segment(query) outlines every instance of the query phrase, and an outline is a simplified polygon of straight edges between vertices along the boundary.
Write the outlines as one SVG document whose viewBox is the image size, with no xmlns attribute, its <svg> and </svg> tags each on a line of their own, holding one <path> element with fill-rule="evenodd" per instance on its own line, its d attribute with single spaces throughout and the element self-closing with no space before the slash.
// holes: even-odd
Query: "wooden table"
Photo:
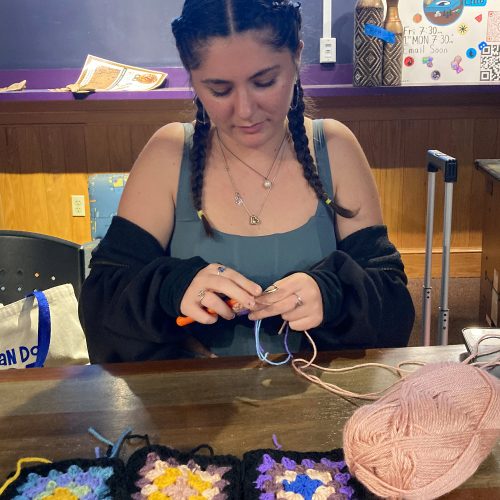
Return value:
<svg viewBox="0 0 500 500">
<path fill-rule="evenodd" d="M 284 449 L 302 451 L 324 451 L 342 446 L 342 427 L 356 408 L 364 402 L 335 396 L 295 375 L 289 366 L 278 367 L 264 366 L 255 358 L 222 358 L 201 360 L 187 360 L 6 371 L 0 371 L 0 482 L 14 469 L 18 457 L 37 456 L 57 460 L 68 458 L 93 458 L 95 446 L 103 445 L 87 432 L 89 426 L 114 442 L 126 427 L 132 427 L 135 433 L 148 434 L 152 443 L 168 445 L 186 451 L 202 443 L 209 443 L 218 454 L 229 453 L 240 456 L 246 451 L 258 448 L 273 448 L 272 434 L 276 435 Z M 392 364 L 408 359 L 426 361 L 459 360 L 465 353 L 465 347 L 458 346 L 419 347 L 348 352 L 323 353 L 320 359 L 323 365 L 338 367 L 374 361 Z M 446 498 L 464 498 L 485 499 L 500 498 L 500 447 L 498 444 L 473 477 Z M 382 388 L 395 380 L 394 376 L 381 370 L 365 369 L 334 377 L 337 383 L 354 391 L 370 391 Z M 135 450 L 127 443 L 120 457 L 125 458 Z"/>
</svg>

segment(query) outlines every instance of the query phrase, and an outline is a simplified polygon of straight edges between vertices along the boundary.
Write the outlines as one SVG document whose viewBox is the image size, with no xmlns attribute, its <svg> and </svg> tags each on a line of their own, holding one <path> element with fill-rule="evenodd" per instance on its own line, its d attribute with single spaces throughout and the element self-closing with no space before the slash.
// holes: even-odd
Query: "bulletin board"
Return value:
<svg viewBox="0 0 500 500">
<path fill-rule="evenodd" d="M 404 46 L 402 84 L 463 84 L 480 83 L 487 84 L 500 83 L 500 0 L 404 0 L 399 2 L 399 13 L 404 29 Z"/>
</svg>

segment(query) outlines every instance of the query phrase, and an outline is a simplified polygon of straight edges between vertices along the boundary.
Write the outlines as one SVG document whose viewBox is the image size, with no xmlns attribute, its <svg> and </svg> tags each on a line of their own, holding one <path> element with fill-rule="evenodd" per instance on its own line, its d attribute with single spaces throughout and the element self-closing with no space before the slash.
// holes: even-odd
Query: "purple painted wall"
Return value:
<svg viewBox="0 0 500 500">
<path fill-rule="evenodd" d="M 168 67 L 181 65 L 176 50 L 170 28 L 170 21 L 181 13 L 182 0 L 17 0 L 13 1 L 0 1 L 0 69 L 81 68 L 87 53 L 131 65 L 146 67 Z M 352 64 L 353 12 L 356 0 L 333 0 L 333 34 L 337 39 L 337 61 L 341 64 Z M 322 35 L 322 0 L 302 0 L 305 46 L 303 63 L 310 64 L 319 63 L 319 40 Z"/>
</svg>

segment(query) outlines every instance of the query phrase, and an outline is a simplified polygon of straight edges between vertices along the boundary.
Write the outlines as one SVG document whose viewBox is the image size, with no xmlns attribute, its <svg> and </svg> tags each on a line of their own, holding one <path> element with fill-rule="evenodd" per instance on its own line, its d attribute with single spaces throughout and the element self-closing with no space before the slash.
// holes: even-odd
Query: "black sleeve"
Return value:
<svg viewBox="0 0 500 500">
<path fill-rule="evenodd" d="M 107 234 L 92 253 L 90 264 L 91 270 L 82 287 L 79 302 L 79 315 L 88 343 L 91 362 L 107 362 L 146 359 L 161 359 L 178 356 L 178 344 L 182 331 L 175 324 L 175 317 L 180 314 L 180 302 L 193 277 L 208 264 L 199 257 L 184 260 L 170 257 L 153 236 L 132 222 L 117 216 L 113 220 Z"/>
<path fill-rule="evenodd" d="M 338 249 L 306 272 L 317 282 L 322 295 L 324 314 L 324 321 L 320 328 L 312 331 L 319 349 L 358 347 L 395 347 L 407 345 L 414 321 L 415 313 L 411 297 L 407 288 L 407 279 L 399 252 L 389 240 L 386 226 L 378 225 L 362 229 L 348 236 L 338 244 Z"/>
</svg>

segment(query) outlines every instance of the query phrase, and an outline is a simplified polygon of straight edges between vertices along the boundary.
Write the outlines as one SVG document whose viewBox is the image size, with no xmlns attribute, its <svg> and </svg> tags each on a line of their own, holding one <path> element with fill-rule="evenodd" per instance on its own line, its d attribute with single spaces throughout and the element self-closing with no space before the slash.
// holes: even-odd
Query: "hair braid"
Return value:
<svg viewBox="0 0 500 500">
<path fill-rule="evenodd" d="M 310 151 L 304 121 L 304 117 L 305 105 L 303 97 L 303 89 L 299 78 L 294 88 L 293 103 L 297 103 L 288 112 L 289 129 L 293 140 L 296 155 L 303 168 L 303 175 L 316 194 L 318 199 L 325 204 L 333 221 L 335 221 L 335 214 L 337 213 L 343 217 L 350 218 L 354 217 L 356 213 L 337 204 L 328 194 L 325 190 L 322 182 L 318 174 L 317 169 Z"/>
<path fill-rule="evenodd" d="M 197 109 L 192 146 L 190 155 L 191 163 L 191 189 L 194 206 L 203 224 L 205 231 L 208 236 L 213 237 L 213 230 L 206 216 L 202 211 L 202 199 L 204 179 L 204 172 L 206 164 L 207 150 L 209 133 L 211 126 L 210 119 L 206 114 L 202 103 L 199 98 L 195 98 L 195 102 Z"/>
</svg>

